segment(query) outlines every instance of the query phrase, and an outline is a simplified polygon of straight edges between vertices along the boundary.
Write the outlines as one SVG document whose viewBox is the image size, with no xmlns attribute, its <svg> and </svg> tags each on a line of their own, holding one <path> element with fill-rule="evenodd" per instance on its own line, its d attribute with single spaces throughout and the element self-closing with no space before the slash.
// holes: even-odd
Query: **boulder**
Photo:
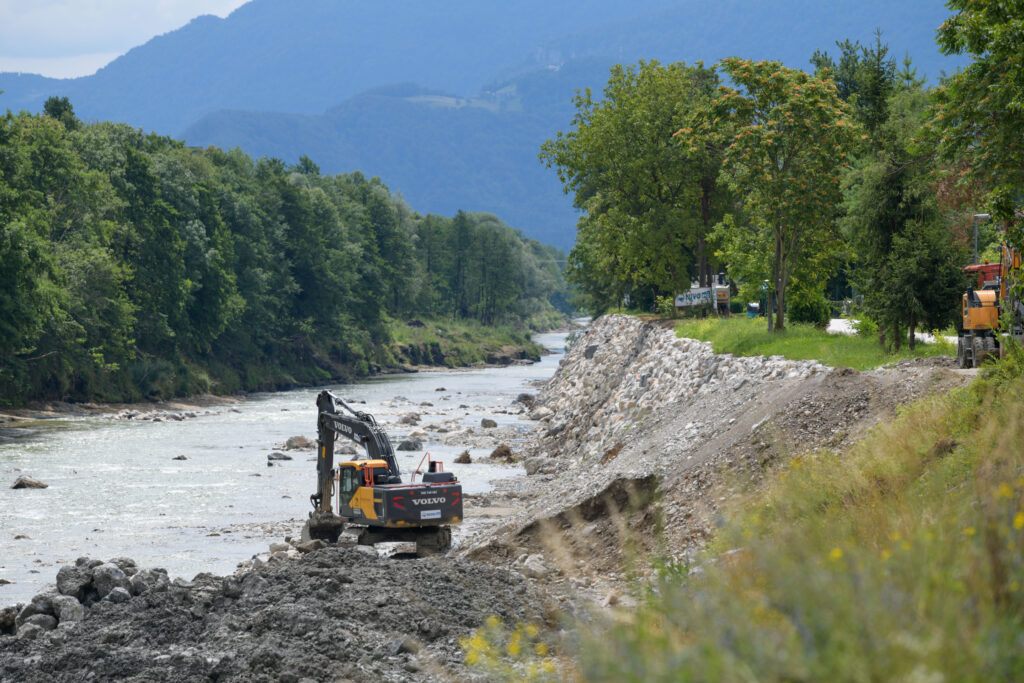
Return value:
<svg viewBox="0 0 1024 683">
<path fill-rule="evenodd" d="M 419 440 L 410 438 L 404 440 L 397 446 L 397 450 L 402 451 L 419 451 L 423 449 L 422 444 Z"/>
<path fill-rule="evenodd" d="M 60 594 L 50 590 L 45 590 L 33 596 L 29 603 L 24 605 L 17 614 L 15 618 L 15 625 L 19 630 L 32 617 L 38 615 L 53 615 L 52 600 Z"/>
<path fill-rule="evenodd" d="M 399 423 L 406 425 L 417 425 L 421 420 L 420 414 L 414 412 L 412 413 L 407 413 L 403 415 L 399 418 Z"/>
<path fill-rule="evenodd" d="M 12 489 L 23 489 L 27 488 L 42 489 L 47 488 L 48 484 L 27 475 L 20 475 L 10 487 Z"/>
<path fill-rule="evenodd" d="M 358 455 L 359 451 L 357 449 L 354 445 L 349 443 L 344 443 L 346 444 L 337 445 L 335 449 L 335 455 Z"/>
<path fill-rule="evenodd" d="M 84 566 L 63 565 L 57 573 L 57 588 L 60 593 L 66 596 L 71 596 L 79 600 L 85 597 L 86 592 L 92 581 L 92 572 Z"/>
<path fill-rule="evenodd" d="M 269 461 L 289 461 L 293 459 L 292 456 L 279 452 L 274 452 L 268 454 L 267 459 Z"/>
<path fill-rule="evenodd" d="M 492 419 L 488 418 L 483 418 L 481 421 L 481 427 L 486 428 L 495 428 L 498 426 L 496 421 Z"/>
<path fill-rule="evenodd" d="M 515 401 L 522 404 L 528 408 L 532 406 L 535 400 L 535 396 L 531 394 L 527 393 L 521 393 L 516 397 Z"/>
<path fill-rule="evenodd" d="M 549 473 L 555 470 L 554 464 L 550 458 L 543 456 L 528 458 L 522 462 L 527 475 L 534 475 L 540 473 Z"/>
<path fill-rule="evenodd" d="M 188 457 L 182 454 L 182 455 L 175 456 L 172 460 L 181 461 L 188 460 Z"/>
<path fill-rule="evenodd" d="M 295 547 L 300 553 L 306 554 L 325 547 L 328 545 L 323 539 L 313 539 L 309 541 L 297 544 Z"/>
<path fill-rule="evenodd" d="M 315 447 L 315 442 L 303 436 L 293 436 L 286 440 L 284 447 L 286 450 L 299 449 L 306 449 Z"/>
<path fill-rule="evenodd" d="M 0 608 L 0 635 L 6 634 L 11 635 L 15 634 L 17 628 L 16 623 L 16 617 L 24 605 L 20 604 Z"/>
<path fill-rule="evenodd" d="M 465 450 L 454 459 L 454 463 L 461 464 L 471 464 L 472 460 L 470 454 L 468 450 Z"/>
<path fill-rule="evenodd" d="M 29 625 L 34 625 L 39 627 L 46 631 L 54 630 L 57 626 L 57 620 L 54 616 L 47 614 L 36 614 L 29 617 L 23 622 L 23 627 Z"/>
<path fill-rule="evenodd" d="M 135 574 L 138 570 L 137 563 L 132 559 L 124 556 L 111 559 L 109 562 L 116 565 L 119 568 L 129 577 Z"/>
<path fill-rule="evenodd" d="M 127 602 L 131 600 L 131 595 L 128 589 L 121 587 L 114 587 L 102 600 L 118 604 Z"/>
<path fill-rule="evenodd" d="M 541 578 L 547 575 L 549 571 L 544 562 L 542 556 L 538 554 L 529 555 L 523 563 L 521 569 L 521 573 L 530 578 Z"/>
<path fill-rule="evenodd" d="M 54 614 L 61 623 L 80 621 L 84 618 L 85 612 L 85 608 L 75 597 L 68 595 L 63 595 L 52 598 L 51 603 Z"/>
<path fill-rule="evenodd" d="M 92 575 L 93 585 L 99 597 L 104 598 L 115 588 L 122 588 L 127 593 L 131 585 L 127 576 L 116 564 L 110 563 L 105 563 L 98 566 L 92 570 Z"/>
<path fill-rule="evenodd" d="M 496 447 L 489 457 L 491 459 L 496 459 L 510 461 L 513 459 L 513 454 L 511 449 L 507 444 L 503 444 Z"/>
<path fill-rule="evenodd" d="M 593 345 L 589 345 L 585 347 L 584 352 L 584 356 L 586 359 L 590 359 L 594 357 L 596 350 L 600 347 L 594 343 Z"/>
<path fill-rule="evenodd" d="M 25 624 L 18 628 L 17 637 L 20 640 L 34 640 L 47 631 L 43 628 L 34 624 Z"/>
<path fill-rule="evenodd" d="M 130 590 L 133 595 L 140 595 L 152 591 L 160 591 L 165 590 L 169 585 L 169 578 L 165 570 L 159 569 L 143 569 L 130 577 Z"/>
</svg>

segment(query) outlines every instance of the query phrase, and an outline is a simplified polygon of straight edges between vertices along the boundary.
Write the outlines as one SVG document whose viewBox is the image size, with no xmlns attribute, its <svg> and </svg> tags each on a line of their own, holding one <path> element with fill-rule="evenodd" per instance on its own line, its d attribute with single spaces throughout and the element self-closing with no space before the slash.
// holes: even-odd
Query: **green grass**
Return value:
<svg viewBox="0 0 1024 683">
<path fill-rule="evenodd" d="M 782 333 L 768 333 L 765 320 L 731 317 L 683 321 L 675 328 L 678 336 L 711 342 L 715 353 L 729 353 L 739 356 L 762 355 L 780 355 L 792 360 L 818 360 L 826 365 L 849 367 L 858 370 L 871 369 L 900 359 L 941 355 L 955 355 L 955 347 L 943 341 L 933 344 L 918 343 L 913 353 L 906 346 L 898 353 L 889 353 L 872 338 L 829 333 L 809 325 L 789 324 Z"/>
<path fill-rule="evenodd" d="M 389 327 L 393 341 L 389 348 L 392 355 L 398 363 L 416 365 L 444 365 L 450 367 L 458 367 L 487 362 L 500 355 L 518 354 L 523 357 L 539 360 L 542 348 L 531 340 L 531 332 L 507 326 L 486 326 L 472 320 L 423 320 L 423 327 L 411 327 L 401 321 L 393 321 Z"/>
<path fill-rule="evenodd" d="M 698 574 L 683 565 L 668 565 L 652 594 L 635 609 L 582 626 L 582 644 L 577 661 L 585 680 L 873 681 L 877 680 L 944 681 L 1024 680 L 1024 447 L 1024 365 L 1019 352 L 969 387 L 923 400 L 875 430 L 845 454 L 823 451 L 795 458 L 729 507 Z"/>
</svg>

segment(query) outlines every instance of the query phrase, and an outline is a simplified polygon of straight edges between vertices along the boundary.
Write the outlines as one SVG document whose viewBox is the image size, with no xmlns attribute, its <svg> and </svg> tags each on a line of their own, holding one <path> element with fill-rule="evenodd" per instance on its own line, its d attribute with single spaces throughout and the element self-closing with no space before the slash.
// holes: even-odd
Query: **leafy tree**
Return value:
<svg viewBox="0 0 1024 683">
<path fill-rule="evenodd" d="M 751 283 L 769 279 L 770 292 L 776 297 L 775 329 L 783 330 L 787 287 L 796 270 L 807 267 L 835 246 L 834 223 L 840 198 L 839 176 L 859 130 L 831 80 L 782 66 L 779 62 L 754 62 L 738 58 L 726 58 L 720 65 L 740 89 L 723 87 L 708 108 L 696 117 L 693 128 L 703 135 L 712 136 L 725 129 L 730 138 L 723 163 L 723 174 L 742 208 L 742 223 L 734 217 L 721 223 L 716 235 L 731 271 Z M 816 272 L 823 286 L 828 272 Z M 768 316 L 770 330 L 773 325 L 772 316 Z"/>
<path fill-rule="evenodd" d="M 685 147 L 673 143 L 671 136 L 695 110 L 709 102 L 718 83 L 717 74 L 700 64 L 640 62 L 637 66 L 614 66 L 601 100 L 595 100 L 589 90 L 573 99 L 577 111 L 572 130 L 542 144 L 540 158 L 550 167 L 556 167 L 567 193 L 573 192 L 575 205 L 586 212 L 579 222 L 577 244 L 570 259 L 570 277 L 604 303 L 630 286 L 670 293 L 689 286 L 693 274 L 705 285 L 710 284 L 712 270 L 706 236 L 721 215 L 726 196 L 717 182 L 722 151 L 702 138 Z M 596 275 L 599 283 L 587 279 Z"/>
<path fill-rule="evenodd" d="M 1010 238 L 1018 245 L 1024 244 L 1021 222 L 1016 214 L 1022 200 L 1021 189 L 1024 185 L 1024 137 L 1020 134 L 1024 127 L 1024 4 L 999 0 L 949 0 L 946 5 L 957 12 L 938 29 L 938 43 L 944 54 L 970 54 L 973 58 L 968 66 L 947 79 L 938 90 L 937 97 L 939 110 L 935 117 L 941 146 L 948 159 L 969 159 L 968 178 L 978 180 L 987 191 L 994 216 L 1008 223 Z"/>
<path fill-rule="evenodd" d="M 850 250 L 848 268 L 850 280 L 863 296 L 865 312 L 879 323 L 879 341 L 900 348 L 904 329 L 912 346 L 915 342 L 914 331 L 920 322 L 932 329 L 941 328 L 952 322 L 961 281 L 959 270 L 960 252 L 951 226 L 938 203 L 939 170 L 934 147 L 923 142 L 922 129 L 930 114 L 930 97 L 907 56 L 900 69 L 877 34 L 875 44 L 869 48 L 847 40 L 837 44 L 842 53 L 837 67 L 829 55 L 818 51 L 812 59 L 823 76 L 835 78 L 840 94 L 853 105 L 854 114 L 870 133 L 843 179 L 845 215 L 840 222 Z"/>
<path fill-rule="evenodd" d="M 50 96 L 44 104 L 43 111 L 44 114 L 61 122 L 67 130 L 74 130 L 81 127 L 81 123 L 74 114 L 73 107 L 67 97 Z"/>
</svg>

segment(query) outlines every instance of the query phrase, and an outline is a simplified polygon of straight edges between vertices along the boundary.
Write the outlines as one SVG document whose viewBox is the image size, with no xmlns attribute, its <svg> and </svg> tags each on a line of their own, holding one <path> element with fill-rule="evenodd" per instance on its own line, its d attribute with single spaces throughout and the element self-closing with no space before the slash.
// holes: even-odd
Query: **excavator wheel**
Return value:
<svg viewBox="0 0 1024 683">
<path fill-rule="evenodd" d="M 436 532 L 424 532 L 416 539 L 416 556 L 423 557 L 444 553 L 451 548 L 451 528 L 447 526 L 437 527 Z"/>
<path fill-rule="evenodd" d="M 985 347 L 985 355 L 995 358 L 999 358 L 999 351 L 995 337 L 986 337 L 984 341 Z"/>
<path fill-rule="evenodd" d="M 958 368 L 963 369 L 968 368 L 968 362 L 964 337 L 958 335 L 957 344 L 957 354 L 956 359 Z"/>
</svg>

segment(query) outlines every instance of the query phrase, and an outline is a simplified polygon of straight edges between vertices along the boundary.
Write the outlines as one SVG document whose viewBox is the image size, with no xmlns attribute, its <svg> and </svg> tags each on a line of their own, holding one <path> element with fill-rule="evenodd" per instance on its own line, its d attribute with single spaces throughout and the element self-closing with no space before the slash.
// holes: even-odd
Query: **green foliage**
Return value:
<svg viewBox="0 0 1024 683">
<path fill-rule="evenodd" d="M 895 60 L 887 57 L 887 48 L 878 40 L 874 49 L 861 48 L 859 55 L 844 54 L 843 60 L 852 63 L 849 89 L 856 106 L 860 91 L 869 93 L 871 106 L 856 108 L 873 134 L 843 178 L 845 216 L 839 221 L 851 250 L 850 281 L 864 297 L 864 310 L 888 332 L 889 344 L 899 348 L 905 330 L 910 341 L 919 326 L 929 329 L 943 328 L 956 320 L 958 294 L 965 285 L 959 271 L 966 257 L 954 236 L 952 219 L 940 209 L 936 188 L 939 174 L 934 148 L 923 142 L 923 127 L 930 114 L 930 96 L 913 77 L 906 75 L 910 64 L 905 64 L 903 81 L 897 73 Z"/>
<path fill-rule="evenodd" d="M 814 283 L 807 285 L 800 281 L 795 281 L 791 289 L 788 310 L 790 320 L 795 323 L 807 323 L 823 329 L 827 327 L 831 316 L 831 308 L 821 288 Z"/>
<path fill-rule="evenodd" d="M 734 317 L 723 319 L 712 318 L 682 322 L 676 328 L 678 336 L 711 342 L 715 353 L 729 353 L 739 356 L 761 355 L 765 356 L 780 355 L 793 360 L 817 360 L 826 365 L 864 370 L 872 369 L 901 359 L 955 354 L 949 343 L 925 344 L 919 342 L 914 350 L 904 349 L 896 353 L 889 353 L 871 339 L 843 334 L 829 334 L 819 327 L 807 324 L 792 324 L 783 332 L 770 333 L 755 319 Z"/>
<path fill-rule="evenodd" d="M 950 0 L 946 5 L 956 13 L 938 29 L 938 43 L 944 54 L 968 54 L 972 56 L 970 64 L 947 79 L 937 92 L 938 108 L 933 123 L 942 150 L 949 159 L 966 158 L 970 164 L 965 180 L 979 181 L 988 193 L 993 215 L 1009 224 L 1011 241 L 1019 247 L 1024 244 L 1018 212 L 1022 202 L 1021 189 L 1024 185 L 1024 168 L 1019 161 L 1024 155 L 1024 62 L 1024 7 L 1018 2 L 1004 2 L 1000 0 Z"/>
<path fill-rule="evenodd" d="M 718 81 L 716 73 L 700 64 L 641 62 L 635 66 L 614 65 L 601 100 L 595 100 L 588 89 L 574 99 L 576 111 L 572 130 L 542 144 L 540 158 L 550 167 L 556 167 L 566 192 L 574 194 L 574 204 L 586 213 L 579 219 L 577 241 L 570 255 L 568 278 L 579 286 L 598 308 L 619 304 L 624 294 L 637 288 L 668 295 L 689 288 L 693 275 L 706 285 L 712 271 L 706 240 L 710 227 L 718 220 L 727 197 L 717 183 L 722 150 L 705 140 L 691 139 L 688 147 L 672 143 L 671 134 L 711 98 Z"/>
<path fill-rule="evenodd" d="M 774 327 L 783 330 L 786 307 L 786 291 L 792 277 L 817 278 L 822 287 L 829 274 L 830 252 L 837 248 L 833 227 L 839 201 L 839 175 L 860 131 L 831 80 L 784 67 L 778 62 L 755 62 L 731 57 L 720 62 L 738 88 L 722 88 L 710 107 L 695 118 L 692 129 L 703 137 L 720 137 L 728 143 L 722 170 L 742 209 L 742 214 L 722 222 L 714 234 L 732 276 L 753 284 L 767 279 L 779 305 Z"/>
<path fill-rule="evenodd" d="M 115 124 L 80 125 L 66 98 L 51 98 L 43 116 L 5 114 L 0 125 L 0 402 L 20 404 L 32 399 L 135 400 L 211 390 L 268 389 L 368 373 L 398 362 L 390 350 L 390 319 L 417 316 L 473 320 L 485 324 L 516 324 L 554 314 L 551 297 L 565 308 L 567 296 L 558 251 L 527 239 L 489 214 L 459 214 L 455 219 L 415 214 L 379 181 L 359 174 L 325 177 L 306 156 L 292 169 L 274 158 L 255 161 L 238 151 L 186 149 L 182 143 Z M 462 356 L 473 354 L 471 339 Z"/>
</svg>

